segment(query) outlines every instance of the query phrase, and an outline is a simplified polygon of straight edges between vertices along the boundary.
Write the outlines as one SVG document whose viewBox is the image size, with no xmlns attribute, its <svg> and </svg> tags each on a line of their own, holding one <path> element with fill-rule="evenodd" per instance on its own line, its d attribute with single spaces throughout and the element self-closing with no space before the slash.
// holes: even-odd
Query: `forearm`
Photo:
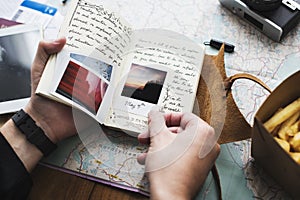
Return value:
<svg viewBox="0 0 300 200">
<path fill-rule="evenodd" d="M 32 186 L 32 181 L 29 173 L 32 171 L 43 155 L 41 151 L 34 145 L 29 142 L 26 137 L 19 129 L 15 124 L 11 118 L 0 128 L 0 173 L 0 199 L 25 199 L 29 193 Z"/>
<path fill-rule="evenodd" d="M 174 174 L 172 173 L 172 169 L 170 169 L 170 174 L 169 172 L 153 171 L 149 178 L 150 182 L 150 189 L 151 199 L 154 200 L 174 199 L 179 200 L 188 200 L 192 199 L 194 194 L 190 191 L 188 190 L 192 187 L 188 187 L 189 180 L 192 180 L 196 177 L 191 177 L 187 174 L 185 172 L 183 168 L 181 173 L 186 174 L 187 177 L 181 177 L 180 179 L 174 178 Z M 173 178 L 165 179 L 167 178 L 162 175 L 168 174 Z"/>
<path fill-rule="evenodd" d="M 34 145 L 27 141 L 27 140 L 24 134 L 20 132 L 20 130 L 16 127 L 11 119 L 10 119 L 1 127 L 0 131 L 12 148 L 24 165 L 27 171 L 31 172 L 42 157 L 43 155 Z"/>
<path fill-rule="evenodd" d="M 13 130 L 9 128 L 10 122 L 4 125 L 2 130 L 5 134 L 0 133 L 0 178 L 0 199 L 26 199 L 27 196 L 30 190 L 32 185 L 32 181 L 29 173 L 25 167 L 24 164 L 16 153 L 12 146 L 16 147 L 19 146 L 18 149 L 23 149 L 24 146 L 28 146 L 23 144 L 20 139 L 17 139 L 18 143 L 14 137 L 19 138 L 17 134 L 15 134 Z M 10 140 L 13 145 L 7 142 L 6 136 Z M 8 130 L 13 134 L 8 136 Z M 24 154 L 24 152 L 27 147 L 25 147 L 22 154 Z"/>
</svg>

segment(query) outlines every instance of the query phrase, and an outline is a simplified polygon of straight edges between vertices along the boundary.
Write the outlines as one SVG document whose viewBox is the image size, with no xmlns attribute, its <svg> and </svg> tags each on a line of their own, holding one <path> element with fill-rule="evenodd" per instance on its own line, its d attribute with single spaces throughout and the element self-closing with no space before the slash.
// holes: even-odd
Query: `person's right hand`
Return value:
<svg viewBox="0 0 300 200">
<path fill-rule="evenodd" d="M 146 165 L 146 173 L 150 182 L 150 194 L 152 199 L 192 199 L 199 191 L 215 161 L 220 151 L 220 147 L 216 142 L 214 129 L 198 117 L 191 113 L 179 114 L 172 113 L 164 115 L 156 111 L 149 112 L 149 132 L 140 134 L 138 139 L 142 143 L 150 143 L 149 152 L 139 155 L 138 159 L 139 163 Z"/>
</svg>

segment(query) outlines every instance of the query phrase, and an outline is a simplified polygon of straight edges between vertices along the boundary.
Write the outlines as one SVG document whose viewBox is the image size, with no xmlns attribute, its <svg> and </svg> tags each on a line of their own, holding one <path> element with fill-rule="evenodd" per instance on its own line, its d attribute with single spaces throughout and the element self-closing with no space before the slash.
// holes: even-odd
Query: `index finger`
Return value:
<svg viewBox="0 0 300 200">
<path fill-rule="evenodd" d="M 164 115 L 167 127 L 179 127 L 183 130 L 191 126 L 196 126 L 199 122 L 200 121 L 201 123 L 201 119 L 197 116 L 192 113 L 169 113 Z M 203 123 L 205 123 L 204 120 Z"/>
<path fill-rule="evenodd" d="M 180 126 L 181 121 L 183 114 L 181 113 L 168 113 L 164 114 L 164 116 L 167 128 L 168 127 L 175 127 Z"/>
<path fill-rule="evenodd" d="M 148 115 L 149 117 L 149 122 L 148 120 L 149 126 L 149 133 L 150 137 L 153 137 L 163 131 L 161 130 L 167 129 L 165 120 L 164 116 L 161 112 L 151 110 Z"/>
</svg>

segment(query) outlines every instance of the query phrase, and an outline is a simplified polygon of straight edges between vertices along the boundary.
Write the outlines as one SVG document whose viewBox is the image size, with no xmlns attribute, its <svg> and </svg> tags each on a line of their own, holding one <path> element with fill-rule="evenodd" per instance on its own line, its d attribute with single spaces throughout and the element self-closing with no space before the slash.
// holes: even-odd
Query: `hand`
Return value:
<svg viewBox="0 0 300 200">
<path fill-rule="evenodd" d="M 46 42 L 44 41 L 40 42 L 34 61 L 31 68 L 31 76 L 32 92 L 30 100 L 24 110 L 35 120 L 37 125 L 41 128 L 49 138 L 49 139 L 55 143 L 69 136 L 76 134 L 76 131 L 72 115 L 72 108 L 66 106 L 35 94 L 36 89 L 46 64 L 50 55 L 58 52 L 62 49 L 66 42 L 65 37 L 52 42 Z M 42 157 L 42 153 L 32 144 L 28 142 L 26 138 L 14 124 L 10 118 L 1 128 L 1 132 L 13 149 L 23 163 L 27 171 L 31 171 Z"/>
<path fill-rule="evenodd" d="M 140 134 L 138 138 L 141 143 L 146 143 L 150 142 L 150 146 L 148 152 L 140 155 L 138 158 L 139 163 L 146 163 L 146 172 L 150 182 L 150 191 L 152 199 L 192 199 L 200 189 L 216 159 L 220 151 L 220 146 L 216 142 L 215 134 L 213 128 L 196 116 L 190 113 L 180 114 L 162 114 L 152 110 L 149 114 L 149 132 Z"/>
<path fill-rule="evenodd" d="M 40 126 L 47 136 L 55 143 L 59 141 L 76 133 L 76 129 L 73 121 L 72 112 L 72 108 L 62 104 L 46 98 L 36 95 L 35 92 L 43 72 L 46 64 L 51 54 L 54 54 L 58 52 L 62 49 L 66 42 L 66 38 L 60 38 L 55 41 L 51 42 L 47 42 L 43 41 L 40 42 L 38 48 L 33 64 L 32 63 L 31 75 L 32 91 L 31 98 L 28 104 L 25 108 L 25 110 L 36 122 L 38 126 Z"/>
</svg>

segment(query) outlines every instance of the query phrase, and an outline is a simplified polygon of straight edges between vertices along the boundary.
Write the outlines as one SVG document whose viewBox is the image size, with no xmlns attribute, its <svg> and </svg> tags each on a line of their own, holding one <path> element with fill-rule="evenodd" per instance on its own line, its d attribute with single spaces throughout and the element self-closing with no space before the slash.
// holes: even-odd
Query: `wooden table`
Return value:
<svg viewBox="0 0 300 200">
<path fill-rule="evenodd" d="M 72 175 L 42 166 L 38 165 L 32 174 L 34 184 L 28 199 L 33 200 L 41 200 L 39 199 L 48 200 L 74 199 L 78 200 L 83 199 L 83 200 L 94 199 L 109 199 L 116 200 L 120 199 L 129 200 L 137 200 L 148 199 L 147 197 L 140 194 L 124 190 L 110 186 L 98 183 Z"/>
<path fill-rule="evenodd" d="M 74 199 L 78 200 L 97 199 L 111 199 L 115 200 L 120 199 L 129 200 L 138 200 L 149 199 L 146 196 L 133 192 L 117 188 L 99 183 L 88 180 L 74 175 L 69 174 L 53 169 L 40 165 L 38 165 L 32 173 L 33 185 L 32 189 L 29 195 L 28 199 L 33 200 L 48 200 Z M 5 115 L 0 117 L 0 127 L 12 116 L 10 115 Z"/>
</svg>

